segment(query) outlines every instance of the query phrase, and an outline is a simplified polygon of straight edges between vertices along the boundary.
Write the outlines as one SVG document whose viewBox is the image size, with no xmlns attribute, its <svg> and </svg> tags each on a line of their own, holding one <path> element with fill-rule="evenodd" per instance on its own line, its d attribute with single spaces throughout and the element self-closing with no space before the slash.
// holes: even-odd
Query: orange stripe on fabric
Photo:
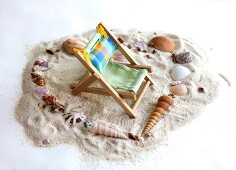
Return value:
<svg viewBox="0 0 236 170">
<path fill-rule="evenodd" d="M 102 50 L 103 46 L 103 45 L 99 43 L 100 44 L 97 44 L 96 48 L 94 49 L 98 51 Z"/>
</svg>

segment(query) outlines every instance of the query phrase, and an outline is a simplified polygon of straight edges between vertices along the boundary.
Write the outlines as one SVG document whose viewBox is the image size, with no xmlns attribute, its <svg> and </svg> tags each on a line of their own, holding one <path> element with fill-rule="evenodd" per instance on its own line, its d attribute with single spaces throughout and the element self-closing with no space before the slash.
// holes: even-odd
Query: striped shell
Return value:
<svg viewBox="0 0 236 170">
<path fill-rule="evenodd" d="M 172 57 L 172 61 L 175 63 L 182 64 L 190 63 L 192 60 L 192 55 L 191 57 L 190 52 L 182 52 L 184 53 L 174 54 L 170 57 Z"/>
<path fill-rule="evenodd" d="M 128 138 L 125 134 L 111 128 L 101 124 L 97 123 L 95 124 L 90 128 L 90 132 L 94 134 L 103 135 L 109 137 L 124 139 L 127 139 Z"/>
<path fill-rule="evenodd" d="M 80 112 L 76 112 L 72 111 L 69 113 L 65 113 L 63 116 L 66 122 L 66 124 L 73 125 L 74 125 L 81 122 L 85 122 L 86 118 L 87 117 L 83 114 L 85 113 Z"/>
<path fill-rule="evenodd" d="M 160 51 L 164 52 L 168 52 L 172 53 L 175 49 L 175 44 L 170 38 L 163 36 L 158 36 L 153 38 L 152 38 L 148 45 L 151 47 L 155 48 Z"/>
<path fill-rule="evenodd" d="M 174 103 L 174 99 L 169 96 L 161 96 L 158 101 L 158 102 L 155 107 L 146 124 L 141 135 L 142 136 L 148 135 L 150 131 L 155 125 L 159 120 L 165 113 L 165 110 L 167 110 L 169 106 L 173 105 Z"/>
</svg>

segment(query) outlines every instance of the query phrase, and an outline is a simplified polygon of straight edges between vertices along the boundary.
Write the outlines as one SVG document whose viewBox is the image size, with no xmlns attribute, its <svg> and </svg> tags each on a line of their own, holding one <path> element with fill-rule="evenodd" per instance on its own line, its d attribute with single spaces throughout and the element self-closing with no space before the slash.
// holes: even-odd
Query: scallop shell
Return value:
<svg viewBox="0 0 236 170">
<path fill-rule="evenodd" d="M 177 66 L 176 66 L 173 68 L 171 72 L 171 76 L 173 80 L 177 81 L 181 80 L 185 78 L 189 75 L 190 75 L 191 71 L 186 67 L 179 65 Z"/>
<path fill-rule="evenodd" d="M 175 49 L 175 44 L 170 38 L 163 36 L 158 36 L 153 38 L 152 38 L 148 45 L 151 47 L 155 48 L 160 51 L 165 52 L 170 52 L 172 53 Z"/>
<path fill-rule="evenodd" d="M 48 95 L 49 94 L 49 90 L 45 87 L 38 86 L 38 88 L 37 86 L 35 90 L 38 94 L 43 95 Z"/>
<path fill-rule="evenodd" d="M 73 54 L 74 53 L 73 48 L 83 49 L 85 46 L 82 42 L 80 42 L 74 38 L 71 38 L 67 39 L 65 42 L 64 40 L 63 46 L 64 50 L 70 54 Z"/>
<path fill-rule="evenodd" d="M 190 52 L 184 52 L 179 54 L 174 54 L 170 57 L 172 57 L 172 61 L 175 63 L 182 64 L 190 63 L 192 60 L 192 55 L 191 57 Z"/>
<path fill-rule="evenodd" d="M 179 96 L 183 96 L 187 94 L 188 92 L 188 90 L 185 84 L 179 84 L 174 86 L 173 85 L 170 89 L 170 92 L 175 95 Z"/>
</svg>

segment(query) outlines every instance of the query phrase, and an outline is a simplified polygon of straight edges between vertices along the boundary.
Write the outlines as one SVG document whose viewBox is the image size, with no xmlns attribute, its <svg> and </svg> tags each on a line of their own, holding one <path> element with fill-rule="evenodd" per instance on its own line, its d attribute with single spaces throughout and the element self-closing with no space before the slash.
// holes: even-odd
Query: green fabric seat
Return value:
<svg viewBox="0 0 236 170">
<path fill-rule="evenodd" d="M 116 89 L 118 89 L 128 91 L 132 91 L 137 92 L 142 83 L 148 72 L 146 69 L 138 69 L 130 68 L 124 65 L 118 63 L 108 62 L 102 74 L 107 82 L 113 87 Z"/>
</svg>

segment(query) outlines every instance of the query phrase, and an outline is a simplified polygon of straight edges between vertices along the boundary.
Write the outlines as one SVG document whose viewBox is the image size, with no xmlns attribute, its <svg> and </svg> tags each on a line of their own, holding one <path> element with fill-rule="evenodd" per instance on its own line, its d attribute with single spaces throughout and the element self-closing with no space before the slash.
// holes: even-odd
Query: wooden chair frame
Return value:
<svg viewBox="0 0 236 170">
<path fill-rule="evenodd" d="M 85 60 L 82 53 L 80 52 L 75 52 L 74 54 L 79 60 L 86 68 L 88 72 L 76 86 L 72 89 L 72 93 L 73 95 L 77 95 L 81 93 L 81 92 L 85 92 L 90 93 L 102 95 L 112 96 L 115 100 L 126 112 L 131 118 L 135 118 L 135 110 L 140 102 L 149 86 L 154 84 L 153 80 L 151 79 L 149 75 L 145 76 L 143 84 L 144 84 L 143 88 L 140 93 L 138 97 L 135 92 L 128 92 L 116 90 L 110 85 L 98 71 L 95 67 L 88 64 Z M 97 24 L 101 26 L 102 26 L 104 30 L 116 45 L 118 49 L 126 58 L 130 63 L 131 64 L 124 64 L 127 66 L 132 68 L 141 69 L 147 69 L 150 73 L 151 71 L 151 66 L 139 65 L 137 61 L 128 54 L 121 45 L 117 38 L 101 23 Z M 99 82 L 102 88 L 93 87 L 89 87 L 91 84 L 95 82 L 95 80 Z M 125 99 L 129 99 L 134 100 L 134 102 L 132 106 L 130 106 L 126 103 Z M 141 84 L 140 89 L 142 86 Z"/>
</svg>

